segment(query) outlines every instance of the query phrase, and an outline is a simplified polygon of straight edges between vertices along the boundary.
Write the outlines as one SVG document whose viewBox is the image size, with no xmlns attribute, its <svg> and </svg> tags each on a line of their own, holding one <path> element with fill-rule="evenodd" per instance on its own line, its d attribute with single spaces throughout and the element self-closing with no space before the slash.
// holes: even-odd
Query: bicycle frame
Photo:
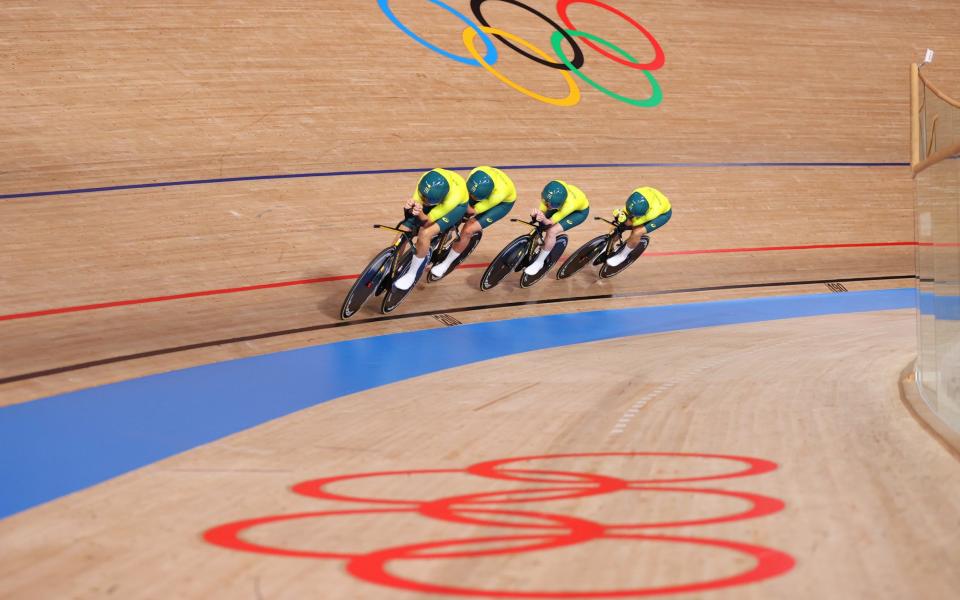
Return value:
<svg viewBox="0 0 960 600">
<path fill-rule="evenodd" d="M 390 275 L 391 280 L 396 278 L 399 267 L 400 257 L 402 253 L 402 245 L 405 243 L 413 247 L 413 241 L 416 231 L 408 231 L 386 225 L 374 224 L 373 229 L 383 229 L 393 231 L 400 234 L 395 241 L 393 246 L 398 248 L 391 259 Z"/>
<path fill-rule="evenodd" d="M 435 247 L 430 249 L 432 253 L 444 247 L 450 239 L 450 235 L 454 235 L 453 244 L 461 239 L 460 230 L 462 226 L 469 218 L 465 215 L 455 226 L 450 228 L 441 235 Z M 417 235 L 422 225 L 417 225 L 415 229 L 410 231 L 403 230 L 396 227 L 392 227 L 384 225 L 375 225 L 372 227 L 394 231 L 400 234 L 394 244 L 396 246 L 400 246 L 404 241 L 414 247 L 413 240 Z M 410 216 L 410 213 L 405 211 L 405 216 Z"/>
<path fill-rule="evenodd" d="M 612 254 L 614 247 L 619 243 L 624 242 L 623 237 L 624 232 L 633 230 L 633 227 L 624 223 L 616 223 L 600 217 L 594 217 L 595 220 L 601 221 L 611 225 L 614 229 L 609 233 L 605 250 L 605 254 L 609 255 Z"/>
<path fill-rule="evenodd" d="M 540 222 L 530 222 L 522 219 L 510 218 L 511 222 L 518 222 L 529 226 L 534 229 L 528 234 L 531 238 L 531 243 L 527 245 L 525 258 L 529 263 L 543 245 L 544 241 L 544 225 Z M 520 264 L 524 264 L 523 259 Z M 535 239 L 537 243 L 533 243 Z"/>
</svg>

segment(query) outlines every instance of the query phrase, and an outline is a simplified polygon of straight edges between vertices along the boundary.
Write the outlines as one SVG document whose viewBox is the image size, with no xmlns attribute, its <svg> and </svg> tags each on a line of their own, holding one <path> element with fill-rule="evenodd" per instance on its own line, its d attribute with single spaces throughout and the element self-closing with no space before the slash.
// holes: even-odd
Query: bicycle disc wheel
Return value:
<svg viewBox="0 0 960 600">
<path fill-rule="evenodd" d="M 505 246 L 490 264 L 485 271 L 481 279 L 480 288 L 483 292 L 495 286 L 508 274 L 513 270 L 516 265 L 522 258 L 530 241 L 530 235 L 524 235 L 515 239 Z"/>
<path fill-rule="evenodd" d="M 389 247 L 378 253 L 367 266 L 351 287 L 341 307 L 340 318 L 344 320 L 349 318 L 359 310 L 373 293 L 377 290 L 381 282 L 386 276 L 389 262 L 395 251 L 395 247 Z"/>
<path fill-rule="evenodd" d="M 557 279 L 561 280 L 570 277 L 596 258 L 598 255 L 602 254 L 609 236 L 605 234 L 597 237 L 589 241 L 578 249 L 562 264 L 557 273 Z"/>
<path fill-rule="evenodd" d="M 649 244 L 649 237 L 643 236 L 638 247 L 633 250 L 623 262 L 615 267 L 612 267 L 604 262 L 599 272 L 599 276 L 604 279 L 613 277 L 623 271 L 637 260 L 645 251 Z"/>
<path fill-rule="evenodd" d="M 475 249 L 478 245 L 482 237 L 482 231 L 474 234 L 464 251 L 452 262 L 450 266 L 440 278 L 433 275 L 432 271 L 427 274 L 427 281 L 431 283 L 442 279 L 448 275 L 460 265 Z M 446 253 L 443 254 L 444 258 L 439 261 L 445 260 Z"/>
<path fill-rule="evenodd" d="M 428 264 L 426 260 L 421 263 L 419 270 L 413 283 L 407 290 L 401 290 L 391 284 L 385 295 L 380 311 L 384 314 L 390 313 L 397 308 L 416 286 Z M 412 257 L 412 253 L 406 259 L 405 263 L 398 272 L 398 278 L 405 274 L 410 265 L 410 261 Z"/>
<path fill-rule="evenodd" d="M 562 234 L 557 237 L 555 245 L 546 259 L 543 266 L 537 274 L 530 276 L 523 272 L 520 282 L 520 287 L 525 288 L 529 288 L 541 280 L 549 271 L 556 262 L 562 255 L 568 244 L 568 237 Z"/>
</svg>

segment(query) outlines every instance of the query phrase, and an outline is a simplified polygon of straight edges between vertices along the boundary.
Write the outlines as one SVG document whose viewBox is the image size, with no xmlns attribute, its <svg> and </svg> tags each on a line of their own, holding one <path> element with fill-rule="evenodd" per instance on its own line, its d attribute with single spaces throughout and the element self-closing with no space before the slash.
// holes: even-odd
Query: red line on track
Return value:
<svg viewBox="0 0 960 600">
<path fill-rule="evenodd" d="M 354 279 L 359 275 L 351 274 L 260 284 L 245 286 L 183 293 L 171 295 L 132 299 L 63 307 L 27 312 L 0 315 L 0 321 L 18 320 L 38 317 L 152 303 L 260 290 Z M 646 257 L 708 254 L 764 252 L 827 249 L 906 246 L 917 246 L 918 242 L 910 241 L 892 242 L 802 245 L 786 246 L 730 248 L 657 252 L 647 252 Z M 470 269 L 487 267 L 489 263 L 462 264 L 459 268 Z M 920 243 L 925 246 L 930 243 Z"/>
<path fill-rule="evenodd" d="M 848 248 L 903 246 L 916 246 L 918 242 L 910 241 L 900 242 L 859 243 L 837 244 L 796 245 L 790 246 L 758 247 L 754 247 L 719 249 L 655 252 L 646 253 L 647 256 L 663 256 L 684 255 L 730 253 L 768 252 L 779 251 Z"/>
</svg>

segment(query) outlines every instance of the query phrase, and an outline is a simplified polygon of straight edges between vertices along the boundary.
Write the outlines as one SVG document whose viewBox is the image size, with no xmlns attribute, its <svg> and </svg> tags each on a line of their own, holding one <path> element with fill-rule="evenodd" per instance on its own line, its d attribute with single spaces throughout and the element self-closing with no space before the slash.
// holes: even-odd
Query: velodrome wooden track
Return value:
<svg viewBox="0 0 960 600">
<path fill-rule="evenodd" d="M 915 238 L 908 158 L 908 65 L 928 46 L 939 54 L 926 73 L 946 89 L 960 90 L 960 5 L 951 0 L 888 3 L 814 0 L 787 7 L 778 2 L 610 1 L 643 24 L 663 46 L 665 65 L 654 73 L 664 93 L 661 105 L 647 109 L 619 103 L 578 80 L 583 97 L 575 107 L 548 106 L 508 88 L 484 70 L 450 61 L 414 42 L 390 22 L 375 2 L 82 2 L 10 0 L 0 14 L 0 135 L 0 424 L 51 396 L 195 366 L 383 334 L 430 330 L 444 336 L 531 323 L 580 323 L 510 319 L 662 306 L 666 312 L 595 313 L 613 320 L 672 313 L 670 305 L 810 294 L 810 306 L 847 301 L 820 296 L 833 281 L 856 293 L 913 287 Z M 625 481 L 701 477 L 730 471 L 729 459 L 668 456 L 610 456 L 610 452 L 752 456 L 777 463 L 778 469 L 748 478 L 664 485 L 715 492 L 620 492 L 574 500 L 509 503 L 514 527 L 456 524 L 413 514 L 375 513 L 279 523 L 248 534 L 250 540 L 289 549 L 357 553 L 421 542 L 555 531 L 559 513 L 606 524 L 687 520 L 742 510 L 744 503 L 715 491 L 759 494 L 786 507 L 758 520 L 629 530 L 654 535 L 731 540 L 773 550 L 783 574 L 732 588 L 687 590 L 687 598 L 950 597 L 960 582 L 944 557 L 957 555 L 960 484 L 957 461 L 900 404 L 896 378 L 916 353 L 913 311 L 904 309 L 816 316 L 656 333 L 532 351 L 422 375 L 320 403 L 0 520 L 0 597 L 387 598 L 465 595 L 406 591 L 365 581 L 344 562 L 231 551 L 202 538 L 212 527 L 259 516 L 364 508 L 291 493 L 289 486 L 306 480 L 364 472 L 456 469 L 498 458 L 576 453 L 584 456 L 543 461 L 559 472 L 550 485 L 453 473 L 356 480 L 336 488 L 340 493 L 418 499 L 595 481 L 599 474 Z M 588 273 L 521 291 L 512 281 L 482 295 L 477 289 L 480 267 L 523 229 L 503 222 L 489 230 L 470 264 L 438 284 L 420 287 L 388 321 L 370 307 L 342 326 L 336 314 L 351 278 L 389 238 L 369 225 L 395 222 L 422 169 L 473 165 L 503 165 L 519 187 L 518 213 L 525 212 L 550 177 L 582 186 L 598 215 L 606 215 L 640 184 L 659 187 L 673 200 L 675 216 L 637 266 L 603 283 Z M 646 539 L 600 539 L 547 551 L 473 557 L 396 560 L 389 572 L 459 588 L 568 591 L 667 587 L 729 576 L 752 568 L 752 559 L 704 544 Z M 401 21 L 442 48 L 462 54 L 461 20 L 423 0 L 395 0 L 389 5 Z M 568 13 L 579 28 L 614 41 L 639 59 L 652 59 L 650 44 L 623 20 L 596 7 L 574 3 Z M 498 70 L 540 94 L 562 97 L 567 88 L 560 73 L 529 61 L 499 44 Z M 547 49 L 552 27 L 514 4 L 490 0 L 481 7 L 491 23 Z M 644 76 L 583 47 L 590 76 L 627 96 L 649 96 Z M 604 230 L 591 221 L 570 233 L 575 246 Z M 722 307 L 766 307 L 749 304 L 692 304 L 681 316 Z M 0 440 L 1 465 L 26 460 Z M 555 2 L 529 1 L 556 21 Z M 451 0 L 451 6 L 470 15 L 469 1 Z"/>
</svg>

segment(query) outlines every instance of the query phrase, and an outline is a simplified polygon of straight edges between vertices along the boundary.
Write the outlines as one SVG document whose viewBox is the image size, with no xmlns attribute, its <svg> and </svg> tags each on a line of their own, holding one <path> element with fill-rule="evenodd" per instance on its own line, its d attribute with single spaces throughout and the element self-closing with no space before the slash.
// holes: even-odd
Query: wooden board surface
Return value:
<svg viewBox="0 0 960 600">
<path fill-rule="evenodd" d="M 271 6 L 237 0 L 208 8 L 191 3 L 13 3 L 1 23 L 11 60 L 0 66 L 8 84 L 0 88 L 0 124 L 7 150 L 0 195 L 204 179 L 478 164 L 527 165 L 693 162 L 682 167 L 511 170 L 521 194 L 516 213 L 526 211 L 547 179 L 560 176 L 586 189 L 597 214 L 609 213 L 638 184 L 662 188 L 677 206 L 672 223 L 655 237 L 651 252 L 914 241 L 909 170 L 888 163 L 906 162 L 908 80 L 896 64 L 908 65 L 926 44 L 939 50 L 934 74 L 947 90 L 958 80 L 960 52 L 952 29 L 960 10 L 954 2 L 933 1 L 879 10 L 869 2 L 813 2 L 788 10 L 778 3 L 619 2 L 618 7 L 641 22 L 664 49 L 665 66 L 655 72 L 665 98 L 656 108 L 638 108 L 615 101 L 581 82 L 583 98 L 574 108 L 551 107 L 515 92 L 481 69 L 456 63 L 420 46 L 392 24 L 374 2 L 323 5 L 291 1 Z M 414 172 L 141 188 L 0 200 L 0 316 L 356 274 L 386 239 L 368 228 L 373 221 L 393 223 L 418 174 Z M 0 380 L 112 357 L 330 323 L 349 283 L 336 281 L 0 322 Z M 912 274 L 912 248 L 884 246 L 795 252 L 674 255 L 647 261 L 602 287 L 606 293 Z M 584 276 L 562 285 L 549 281 L 532 290 L 502 289 L 482 297 L 474 290 L 479 271 L 471 269 L 411 298 L 401 311 L 434 311 L 510 301 L 595 295 L 598 285 Z M 396 0 L 389 5 L 402 22 L 447 50 L 460 53 L 462 23 L 439 7 L 417 0 Z M 580 28 L 616 41 L 635 56 L 652 57 L 652 47 L 629 23 L 597 7 L 574 3 L 568 13 Z M 482 8 L 489 22 L 548 48 L 550 25 L 514 4 L 487 1 Z M 502 48 L 497 68 L 530 89 L 553 95 L 565 86 L 560 74 Z M 642 74 L 585 49 L 590 76 L 629 95 L 648 94 Z M 474 261 L 483 264 L 518 230 L 505 222 L 489 231 Z M 697 166 L 730 162 L 885 163 L 875 167 Z M 30 399 L 38 383 L 0 384 L 3 398 Z M 68 386 L 39 384 L 42 390 L 74 389 L 104 381 L 75 371 Z M 590 222 L 571 234 L 575 244 L 603 229 Z M 554 3 L 535 1 L 529 5 L 552 16 Z M 457 1 L 450 6 L 470 15 L 469 2 Z"/>
<path fill-rule="evenodd" d="M 915 329 L 912 310 L 789 320 L 620 339 L 508 357 L 425 376 L 330 402 L 162 462 L 0 523 L 0 543 L 6 550 L 0 571 L 0 595 L 7 597 L 177 597 L 352 598 L 418 597 L 356 580 L 345 571 L 343 562 L 242 553 L 204 543 L 200 534 L 212 527 L 243 519 L 291 513 L 377 508 L 376 504 L 332 502 L 294 494 L 289 486 L 310 479 L 367 472 L 462 468 L 484 460 L 545 454 L 623 452 L 676 452 L 748 456 L 777 462 L 778 470 L 761 475 L 672 486 L 745 492 L 780 499 L 786 509 L 754 520 L 647 530 L 650 534 L 702 537 L 758 544 L 794 556 L 797 566 L 780 578 L 709 593 L 715 598 L 948 597 L 960 582 L 944 558 L 960 549 L 956 528 L 937 526 L 959 518 L 960 476 L 955 458 L 919 427 L 899 399 L 896 375 L 912 355 Z M 727 575 L 750 568 L 751 560 L 727 551 L 675 543 L 599 540 L 566 549 L 485 558 L 399 561 L 390 570 L 420 580 L 469 587 L 581 590 L 669 585 Z M 376 513 L 307 518 L 246 531 L 243 539 L 274 547 L 333 552 L 357 552 L 424 541 L 524 534 L 523 529 L 447 523 L 408 513 Z M 690 520 L 745 510 L 743 499 L 679 492 L 625 491 L 577 500 L 518 502 L 497 509 L 567 515 L 609 523 Z M 713 476 L 743 467 L 714 459 L 609 456 L 520 463 L 515 468 L 595 473 L 630 479 Z M 342 481 L 328 488 L 335 493 L 387 499 L 427 499 L 532 486 L 453 473 L 434 473 Z M 531 517 L 495 516 L 495 520 L 531 524 Z"/>
<path fill-rule="evenodd" d="M 0 406 L 173 369 L 350 338 L 442 326 L 445 314 L 465 323 L 542 314 L 774 294 L 821 293 L 835 280 L 854 290 L 903 286 L 914 273 L 912 187 L 909 171 L 907 66 L 931 45 L 939 58 L 925 72 L 947 90 L 960 91 L 960 3 L 930 0 L 908 4 L 815 0 L 786 8 L 781 2 L 617 1 L 615 5 L 641 22 L 665 49 L 665 66 L 655 72 L 664 100 L 656 109 L 626 106 L 581 83 L 582 101 L 571 109 L 548 106 L 511 90 L 485 71 L 450 61 L 413 42 L 372 3 L 132 2 L 11 0 L 0 14 L 0 134 L 5 142 L 0 181 L 0 381 Z M 950 597 L 960 582 L 943 557 L 956 556 L 959 485 L 956 461 L 913 420 L 897 398 L 897 374 L 915 354 L 913 314 L 901 312 L 806 319 L 631 338 L 506 358 L 402 382 L 297 413 L 0 521 L 0 597 L 401 598 L 415 595 L 357 581 L 341 563 L 236 553 L 201 541 L 204 530 L 233 520 L 289 512 L 343 508 L 292 494 L 287 486 L 314 477 L 389 469 L 461 468 L 484 459 L 570 452 L 728 453 L 776 461 L 776 472 L 702 485 L 778 498 L 787 508 L 761 519 L 660 531 L 752 543 L 788 553 L 798 564 L 782 577 L 701 597 L 758 598 Z M 336 311 L 353 275 L 389 239 L 369 225 L 395 222 L 421 168 L 507 164 L 521 194 L 516 211 L 525 213 L 546 181 L 557 176 L 586 189 L 596 214 L 606 215 L 638 185 L 654 185 L 670 195 L 676 214 L 637 266 L 602 284 L 587 273 L 524 290 L 510 284 L 480 295 L 476 267 L 416 291 L 394 319 L 337 326 Z M 550 553 L 399 565 L 398 572 L 451 585 L 583 590 L 691 582 L 749 568 L 743 556 L 689 545 L 604 540 Z M 459 536 L 497 535 L 496 528 L 457 526 L 407 514 L 300 523 L 262 532 L 264 543 L 354 551 Z M 519 505 L 599 520 L 668 519 L 732 511 L 742 504 L 721 496 L 677 492 Z M 462 21 L 423 0 L 389 2 L 401 21 L 443 48 L 462 53 Z M 572 21 L 647 60 L 652 48 L 632 27 L 608 12 L 578 2 L 569 9 Z M 502 486 L 459 476 L 359 484 L 353 491 L 404 495 L 502 490 Z M 652 471 L 684 473 L 688 461 L 610 460 L 554 461 L 558 468 L 637 479 Z M 538 94 L 565 94 L 563 76 L 502 48 L 498 69 Z M 490 22 L 547 49 L 551 26 L 509 2 L 485 2 Z M 643 97 L 651 93 L 643 75 L 585 50 L 587 73 L 621 93 Z M 505 222 L 490 229 L 471 263 L 485 264 L 520 228 Z M 570 233 L 575 245 L 603 231 L 592 221 Z M 724 465 L 705 460 L 697 472 L 718 472 Z M 553 19 L 554 2 L 530 1 Z M 467 0 L 449 3 L 469 15 Z"/>
</svg>

